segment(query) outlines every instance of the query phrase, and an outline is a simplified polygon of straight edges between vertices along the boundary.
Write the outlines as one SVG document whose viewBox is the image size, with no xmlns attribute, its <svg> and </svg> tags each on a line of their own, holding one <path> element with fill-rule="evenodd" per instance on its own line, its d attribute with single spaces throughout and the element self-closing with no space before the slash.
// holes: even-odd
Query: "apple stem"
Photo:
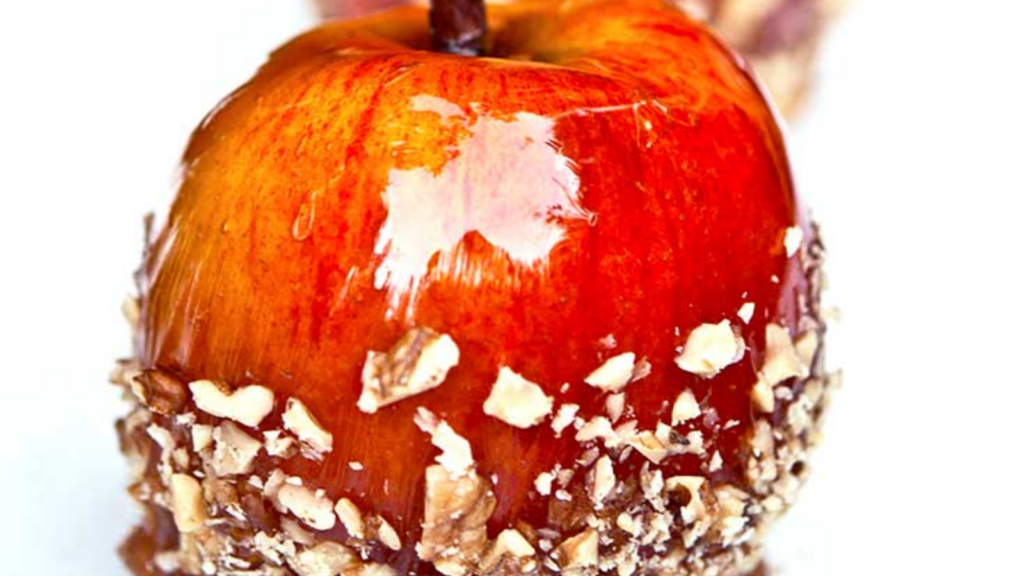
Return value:
<svg viewBox="0 0 1024 576">
<path fill-rule="evenodd" d="M 483 49 L 483 42 L 486 31 L 486 21 L 484 0 L 431 0 L 429 16 L 433 48 L 438 51 L 467 56 L 481 56 Z"/>
</svg>

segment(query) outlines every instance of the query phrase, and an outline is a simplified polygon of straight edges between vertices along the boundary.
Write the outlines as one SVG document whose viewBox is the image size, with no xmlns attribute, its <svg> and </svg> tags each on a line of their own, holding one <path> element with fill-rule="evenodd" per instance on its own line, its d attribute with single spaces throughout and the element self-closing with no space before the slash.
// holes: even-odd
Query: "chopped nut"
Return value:
<svg viewBox="0 0 1024 576">
<path fill-rule="evenodd" d="M 713 377 L 726 367 L 735 363 L 743 357 L 745 350 L 744 340 L 735 332 L 727 319 L 717 324 L 703 324 L 692 331 L 689 335 L 682 351 L 675 359 L 677 366 L 684 371 L 706 378 Z"/>
<path fill-rule="evenodd" d="M 794 346 L 788 330 L 784 327 L 774 324 L 769 324 L 766 328 L 766 346 L 764 363 L 761 370 L 761 375 L 769 386 L 773 387 L 791 377 L 804 377 L 806 373 Z"/>
<path fill-rule="evenodd" d="M 641 360 L 635 365 L 631 379 L 631 382 L 636 382 L 641 380 L 650 375 L 652 371 L 652 367 L 649 361 L 645 358 L 641 358 Z"/>
<path fill-rule="evenodd" d="M 289 566 L 297 572 L 298 576 L 337 576 L 346 575 L 359 564 L 358 559 L 352 551 L 341 544 L 330 541 L 325 541 L 313 547 L 296 554 L 288 559 Z"/>
<path fill-rule="evenodd" d="M 585 383 L 605 391 L 618 392 L 630 382 L 633 376 L 636 357 L 634 353 L 628 352 L 613 357 L 608 360 L 584 379 Z"/>
<path fill-rule="evenodd" d="M 621 512 L 616 519 L 616 526 L 633 536 L 639 535 L 640 527 L 638 522 L 629 514 L 625 512 Z"/>
<path fill-rule="evenodd" d="M 197 424 L 191 428 L 193 453 L 200 454 L 206 451 L 213 444 L 213 426 Z"/>
<path fill-rule="evenodd" d="M 697 520 L 703 518 L 706 514 L 706 509 L 703 503 L 701 495 L 701 489 L 705 482 L 705 478 L 694 476 L 675 476 L 667 479 L 665 483 L 665 488 L 669 493 L 684 491 L 686 496 L 682 499 L 685 503 L 681 510 L 682 521 L 687 524 L 691 524 Z"/>
<path fill-rule="evenodd" d="M 740 308 L 737 313 L 737 315 L 745 324 L 749 324 L 754 315 L 755 309 L 755 302 L 745 302 Z"/>
<path fill-rule="evenodd" d="M 625 409 L 625 394 L 621 393 L 609 395 L 606 400 L 605 407 L 611 421 L 616 422 L 622 415 Z"/>
<path fill-rule="evenodd" d="M 263 386 L 251 385 L 231 391 L 224 385 L 207 380 L 200 380 L 191 383 L 189 387 L 198 408 L 211 415 L 222 418 L 226 418 L 250 427 L 257 427 L 268 414 L 273 410 L 274 400 L 273 392 Z"/>
<path fill-rule="evenodd" d="M 377 537 L 385 546 L 392 550 L 396 551 L 401 549 L 401 541 L 397 533 L 394 529 L 385 519 L 378 517 Z"/>
<path fill-rule="evenodd" d="M 802 244 L 804 236 L 803 231 L 798 225 L 795 225 L 786 229 L 784 240 L 784 244 L 787 257 L 791 257 L 796 254 Z"/>
<path fill-rule="evenodd" d="M 656 436 L 652 431 L 642 431 L 632 435 L 627 439 L 627 443 L 638 451 L 649 460 L 656 464 L 660 463 L 668 454 L 668 449 Z"/>
<path fill-rule="evenodd" d="M 427 328 L 412 328 L 386 353 L 372 351 L 368 353 L 362 375 L 363 390 L 357 404 L 358 408 L 367 413 L 374 413 L 382 407 L 440 386 L 444 381 L 449 371 L 459 363 L 459 348 L 452 338 Z"/>
<path fill-rule="evenodd" d="M 691 390 L 684 390 L 677 398 L 673 406 L 672 413 L 672 424 L 676 425 L 684 423 L 701 415 L 701 409 L 695 398 Z"/>
<path fill-rule="evenodd" d="M 263 444 L 248 435 L 232 422 L 225 422 L 214 430 L 213 435 L 215 446 L 212 465 L 217 475 L 222 477 L 246 474 L 252 471 L 253 463 Z"/>
<path fill-rule="evenodd" d="M 490 573 L 504 558 L 513 558 L 518 559 L 532 557 L 535 553 L 535 549 L 517 529 L 506 529 L 500 533 L 488 551 L 480 562 L 480 573 Z"/>
<path fill-rule="evenodd" d="M 271 430 L 263 433 L 264 437 L 264 444 L 267 454 L 272 457 L 285 458 L 291 458 L 296 453 L 296 443 L 294 439 L 279 430 Z"/>
<path fill-rule="evenodd" d="M 591 498 L 597 508 L 601 507 L 605 499 L 611 494 L 615 487 L 616 481 L 612 460 L 606 455 L 600 457 L 597 461 L 593 469 L 593 476 L 590 493 Z"/>
<path fill-rule="evenodd" d="M 496 548 L 506 551 L 516 557 L 527 557 L 535 554 L 535 549 L 517 529 L 506 529 L 500 533 L 496 541 Z"/>
<path fill-rule="evenodd" d="M 592 528 L 587 528 L 582 532 L 566 540 L 557 548 L 556 552 L 560 565 L 564 568 L 581 568 L 598 566 L 598 532 Z"/>
<path fill-rule="evenodd" d="M 422 537 L 416 548 L 420 560 L 434 563 L 436 569 L 447 576 L 461 576 L 468 573 L 471 567 L 476 564 L 487 544 L 487 523 L 496 505 L 496 501 L 487 480 L 472 471 L 459 477 L 451 475 L 444 466 L 434 465 L 427 468 L 425 507 Z"/>
<path fill-rule="evenodd" d="M 752 391 L 752 400 L 754 407 L 763 413 L 770 413 L 774 412 L 775 401 L 772 387 L 764 377 L 759 374 Z"/>
<path fill-rule="evenodd" d="M 551 472 L 541 472 L 534 481 L 534 485 L 539 494 L 546 496 L 551 494 L 552 485 L 555 477 Z"/>
<path fill-rule="evenodd" d="M 311 448 L 316 456 L 322 459 L 323 455 L 330 453 L 333 447 L 333 435 L 322 427 L 303 402 L 291 397 L 286 404 L 286 409 L 283 415 L 283 423 L 285 428 L 295 434 L 303 444 Z"/>
<path fill-rule="evenodd" d="M 819 346 L 819 337 L 817 331 L 811 329 L 799 336 L 795 344 L 795 349 L 804 369 L 804 373 L 808 373 L 812 365 Z"/>
<path fill-rule="evenodd" d="M 334 504 L 325 496 L 307 487 L 294 485 L 286 482 L 280 489 L 277 496 L 281 504 L 290 512 L 311 528 L 323 531 L 332 529 L 336 523 L 336 518 L 334 510 Z"/>
<path fill-rule="evenodd" d="M 558 411 L 552 420 L 551 425 L 556 434 L 556 437 L 560 437 L 561 434 L 573 421 L 580 408 L 578 404 L 564 404 L 560 406 Z"/>
<path fill-rule="evenodd" d="M 577 432 L 575 439 L 579 442 L 586 442 L 600 438 L 606 439 L 613 438 L 618 439 L 609 419 L 603 416 L 598 416 L 593 418 L 582 426 Z"/>
<path fill-rule="evenodd" d="M 527 380 L 507 367 L 502 367 L 490 394 L 483 407 L 485 413 L 518 428 L 528 428 L 537 424 L 552 411 L 553 401 L 552 397 L 545 395 L 541 387 Z"/>
<path fill-rule="evenodd" d="M 188 401 L 188 393 L 183 383 L 172 376 L 159 370 L 145 370 L 135 374 L 130 383 L 130 389 L 135 396 L 142 404 L 158 414 L 169 416 L 179 413 Z"/>
<path fill-rule="evenodd" d="M 718 471 L 722 469 L 723 464 L 723 460 L 721 455 L 719 451 L 715 451 L 709 464 L 709 472 L 713 473 Z"/>
<path fill-rule="evenodd" d="M 335 506 L 335 511 L 349 535 L 355 538 L 364 539 L 366 535 L 366 526 L 360 510 L 352 501 L 347 498 L 341 498 Z"/>
<path fill-rule="evenodd" d="M 466 474 L 474 467 L 474 460 L 469 442 L 463 437 L 458 434 L 443 420 L 438 424 L 436 416 L 424 408 L 420 408 L 417 413 L 415 422 L 422 431 L 431 434 L 432 444 L 443 452 L 436 459 L 451 475 L 458 477 Z"/>
<path fill-rule="evenodd" d="M 193 477 L 182 474 L 173 474 L 170 479 L 170 488 L 173 514 L 176 526 L 180 532 L 185 533 L 195 532 L 203 527 L 207 518 L 202 488 L 199 482 Z"/>
</svg>

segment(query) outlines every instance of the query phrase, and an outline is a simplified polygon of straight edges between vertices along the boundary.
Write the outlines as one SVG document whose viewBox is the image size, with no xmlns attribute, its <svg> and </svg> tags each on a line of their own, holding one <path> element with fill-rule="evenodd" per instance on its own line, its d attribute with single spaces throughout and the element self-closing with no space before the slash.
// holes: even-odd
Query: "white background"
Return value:
<svg viewBox="0 0 1024 576">
<path fill-rule="evenodd" d="M 858 0 L 827 43 L 819 91 L 803 120 L 792 131 L 793 160 L 804 193 L 826 228 L 833 298 L 842 304 L 844 320 L 833 332 L 831 354 L 846 370 L 846 385 L 837 398 L 809 486 L 770 544 L 771 557 L 781 576 L 839 576 L 1024 575 L 1021 538 L 1024 513 L 1024 377 L 1022 373 L 1024 196 L 1024 7 L 1011 0 Z M 123 490 L 127 474 L 116 449 L 112 423 L 120 408 L 115 392 L 103 384 L 112 359 L 127 352 L 127 332 L 117 312 L 140 254 L 142 213 L 168 205 L 176 160 L 192 127 L 222 96 L 249 76 L 270 49 L 311 22 L 313 14 L 297 0 L 3 0 L 0 4 L 0 439 L 0 573 L 15 576 L 125 576 L 113 550 L 135 516 Z"/>
</svg>

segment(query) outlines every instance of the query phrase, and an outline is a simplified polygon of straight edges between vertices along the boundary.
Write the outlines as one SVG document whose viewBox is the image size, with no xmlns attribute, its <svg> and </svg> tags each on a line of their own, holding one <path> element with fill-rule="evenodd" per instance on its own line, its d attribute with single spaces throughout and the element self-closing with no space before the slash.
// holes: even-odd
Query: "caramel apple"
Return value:
<svg viewBox="0 0 1024 576">
<path fill-rule="evenodd" d="M 819 300 L 821 245 L 793 186 L 783 138 L 768 103 L 738 59 L 699 23 L 657 0 L 595 0 L 490 6 L 460 24 L 435 13 L 432 37 L 426 10 L 410 6 L 359 20 L 328 23 L 279 48 L 257 75 L 214 110 L 196 131 L 184 157 L 182 184 L 165 222 L 151 232 L 138 280 L 135 357 L 120 364 L 113 380 L 124 386 L 135 408 L 118 426 L 146 518 L 122 549 L 135 574 L 309 576 L 352 574 L 746 574 L 758 565 L 764 529 L 794 501 L 830 385 L 822 370 Z"/>
</svg>

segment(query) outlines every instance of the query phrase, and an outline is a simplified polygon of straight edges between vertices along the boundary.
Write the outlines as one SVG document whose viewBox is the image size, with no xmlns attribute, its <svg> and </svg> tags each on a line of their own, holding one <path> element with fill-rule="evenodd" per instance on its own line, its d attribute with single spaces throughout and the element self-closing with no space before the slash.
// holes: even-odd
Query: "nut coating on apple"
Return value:
<svg viewBox="0 0 1024 576">
<path fill-rule="evenodd" d="M 132 312 L 136 353 L 112 375 L 134 406 L 118 427 L 145 518 L 121 549 L 135 574 L 276 576 L 562 574 L 746 574 L 757 568 L 765 528 L 794 501 L 832 382 L 822 369 L 821 244 L 792 183 L 784 142 L 770 107 L 740 61 L 693 19 L 657 0 L 546 1 L 489 7 L 477 57 L 434 52 L 427 10 L 410 6 L 360 20 L 323 25 L 280 48 L 254 78 L 217 107 L 196 131 L 184 159 L 182 185 L 165 221 L 150 234 Z"/>
</svg>

